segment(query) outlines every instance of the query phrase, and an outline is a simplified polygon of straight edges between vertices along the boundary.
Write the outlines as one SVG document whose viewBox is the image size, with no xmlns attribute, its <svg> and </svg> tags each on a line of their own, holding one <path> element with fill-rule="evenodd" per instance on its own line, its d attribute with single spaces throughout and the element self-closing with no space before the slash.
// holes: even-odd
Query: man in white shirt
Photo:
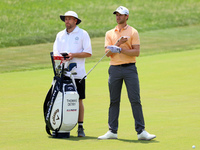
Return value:
<svg viewBox="0 0 200 150">
<path fill-rule="evenodd" d="M 91 41 L 88 33 L 84 30 L 78 27 L 77 25 L 81 23 L 81 19 L 79 19 L 77 14 L 73 11 L 69 11 L 64 14 L 66 15 L 60 15 L 60 19 L 65 22 L 66 29 L 65 29 L 61 31 L 57 34 L 56 39 L 53 46 L 53 51 L 54 55 L 61 56 L 61 53 L 68 53 L 68 56 L 67 61 L 73 62 L 77 63 L 77 67 L 73 70 L 78 73 L 74 77 L 76 82 L 77 90 L 79 94 L 79 109 L 78 128 L 78 137 L 84 137 L 85 135 L 83 127 L 84 114 L 84 110 L 83 99 L 85 99 L 85 79 L 83 79 L 81 83 L 79 83 L 80 79 L 81 79 L 86 75 L 85 66 L 85 58 L 90 57 L 91 57 L 92 53 Z"/>
</svg>

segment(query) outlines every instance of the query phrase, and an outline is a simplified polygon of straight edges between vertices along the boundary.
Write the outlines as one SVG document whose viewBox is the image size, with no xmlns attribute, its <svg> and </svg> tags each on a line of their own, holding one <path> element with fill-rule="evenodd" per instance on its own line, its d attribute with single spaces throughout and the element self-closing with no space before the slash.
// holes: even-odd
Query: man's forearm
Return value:
<svg viewBox="0 0 200 150">
<path fill-rule="evenodd" d="M 84 58 L 93 56 L 89 53 L 83 52 L 79 53 L 70 53 L 74 59 L 74 57 L 77 58 Z"/>
<path fill-rule="evenodd" d="M 138 49 L 133 49 L 125 50 L 127 49 L 122 49 L 121 52 L 122 53 L 129 56 L 134 56 L 138 57 L 140 53 L 140 50 Z"/>
</svg>

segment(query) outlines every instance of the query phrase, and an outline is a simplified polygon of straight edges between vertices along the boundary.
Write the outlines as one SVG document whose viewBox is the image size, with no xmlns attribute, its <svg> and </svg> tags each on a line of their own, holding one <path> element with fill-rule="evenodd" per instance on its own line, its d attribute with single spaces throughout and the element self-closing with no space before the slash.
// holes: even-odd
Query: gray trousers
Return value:
<svg viewBox="0 0 200 150">
<path fill-rule="evenodd" d="M 132 108 L 132 112 L 135 122 L 135 129 L 138 134 L 141 133 L 144 128 L 145 128 L 141 102 L 140 99 L 140 91 L 138 75 L 137 70 L 135 64 L 125 64 L 117 66 L 112 66 L 112 64 L 109 68 L 109 80 L 108 80 L 110 96 L 109 116 L 108 120 L 109 128 L 112 132 L 117 133 L 118 127 L 118 121 L 120 109 L 120 104 L 121 92 L 123 81 L 124 81 L 126 86 L 129 100 Z"/>
</svg>

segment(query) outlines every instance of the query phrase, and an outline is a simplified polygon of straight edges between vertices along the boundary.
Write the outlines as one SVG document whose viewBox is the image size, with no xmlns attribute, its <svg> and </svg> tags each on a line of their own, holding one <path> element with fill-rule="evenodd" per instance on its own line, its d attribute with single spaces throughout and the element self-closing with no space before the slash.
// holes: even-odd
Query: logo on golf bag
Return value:
<svg viewBox="0 0 200 150">
<path fill-rule="evenodd" d="M 50 115 L 54 101 L 58 91 L 56 90 L 54 90 L 52 96 L 51 100 L 48 104 L 47 112 L 46 117 L 46 121 L 49 121 Z"/>
<path fill-rule="evenodd" d="M 77 109 L 67 109 L 67 112 L 72 112 L 77 111 Z"/>
<path fill-rule="evenodd" d="M 56 120 L 59 120 L 60 118 L 59 118 L 59 115 L 57 113 L 59 113 L 59 109 L 58 109 L 53 113 L 53 116 L 52 116 L 53 122 L 52 122 L 55 125 L 56 124 Z M 57 118 L 56 117 L 57 117 Z M 56 118 L 56 119 L 55 118 Z"/>
<path fill-rule="evenodd" d="M 65 87 L 65 91 L 75 91 L 75 88 L 73 83 L 68 83 L 70 84 L 66 84 Z"/>
</svg>

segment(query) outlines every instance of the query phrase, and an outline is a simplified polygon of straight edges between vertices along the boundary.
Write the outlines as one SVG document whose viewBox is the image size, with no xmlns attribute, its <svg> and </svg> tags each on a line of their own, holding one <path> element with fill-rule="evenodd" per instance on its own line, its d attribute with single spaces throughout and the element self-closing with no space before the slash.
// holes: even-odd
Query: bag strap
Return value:
<svg viewBox="0 0 200 150">
<path fill-rule="evenodd" d="M 47 134 L 51 135 L 52 136 L 51 132 L 50 131 L 50 130 L 46 124 L 46 130 Z"/>
<path fill-rule="evenodd" d="M 50 56 L 51 58 L 52 64 L 54 75 L 55 77 L 56 75 L 55 64 L 53 56 L 53 52 L 50 52 Z"/>
</svg>

